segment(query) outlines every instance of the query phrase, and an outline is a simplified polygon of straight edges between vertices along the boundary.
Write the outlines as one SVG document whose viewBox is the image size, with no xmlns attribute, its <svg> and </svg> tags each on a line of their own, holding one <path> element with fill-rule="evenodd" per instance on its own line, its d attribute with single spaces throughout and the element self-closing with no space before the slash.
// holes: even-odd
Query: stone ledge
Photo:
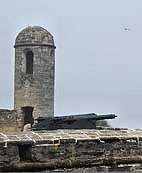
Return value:
<svg viewBox="0 0 142 173">
<path fill-rule="evenodd" d="M 142 143 L 142 130 L 105 130 L 84 129 L 80 130 L 65 130 L 45 131 L 40 131 L 22 132 L 0 133 L 0 144 L 7 142 L 9 144 L 18 143 L 22 143 L 30 142 L 34 144 L 34 145 L 44 144 L 48 144 L 52 145 L 57 144 L 72 143 L 76 144 L 75 143 L 83 141 L 83 142 L 88 141 L 98 141 L 102 142 L 102 143 L 106 141 L 107 142 L 111 141 L 112 142 L 123 140 L 127 142 L 137 142 L 141 141 Z"/>
</svg>

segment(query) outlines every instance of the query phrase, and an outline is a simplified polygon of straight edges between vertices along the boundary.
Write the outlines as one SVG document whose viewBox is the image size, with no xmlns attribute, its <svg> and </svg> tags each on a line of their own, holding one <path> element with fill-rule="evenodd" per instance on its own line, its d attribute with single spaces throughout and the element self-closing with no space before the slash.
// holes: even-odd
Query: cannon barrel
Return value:
<svg viewBox="0 0 142 173">
<path fill-rule="evenodd" d="M 90 113 L 86 114 L 72 115 L 67 116 L 63 116 L 47 117 L 40 117 L 36 120 L 39 122 L 46 120 L 47 121 L 65 121 L 80 120 L 86 120 L 84 119 L 91 120 L 98 120 L 111 119 L 115 119 L 113 118 L 118 117 L 114 114 L 102 115 L 98 115 L 94 113 Z"/>
<path fill-rule="evenodd" d="M 72 119 L 76 120 L 80 119 L 81 120 L 86 119 L 90 119 L 91 120 L 92 119 L 97 120 L 112 119 L 116 118 L 117 116 L 114 114 L 100 115 L 98 115 L 94 113 L 90 113 L 88 114 L 82 114 L 76 115 L 66 116 L 62 116 L 54 117 L 55 119 L 70 120 L 74 120 Z"/>
<path fill-rule="evenodd" d="M 117 116 L 114 114 L 102 115 L 98 115 L 94 113 L 90 113 L 88 114 L 83 114 L 67 116 L 45 117 L 40 117 L 37 119 L 37 123 L 32 127 L 32 130 L 49 130 L 66 129 L 95 129 L 96 127 L 96 121 L 98 120 L 113 119 Z"/>
<path fill-rule="evenodd" d="M 98 117 L 98 115 L 94 118 L 97 120 L 102 120 L 109 119 L 113 119 L 117 117 L 115 114 L 109 114 L 107 115 L 99 115 Z"/>
</svg>

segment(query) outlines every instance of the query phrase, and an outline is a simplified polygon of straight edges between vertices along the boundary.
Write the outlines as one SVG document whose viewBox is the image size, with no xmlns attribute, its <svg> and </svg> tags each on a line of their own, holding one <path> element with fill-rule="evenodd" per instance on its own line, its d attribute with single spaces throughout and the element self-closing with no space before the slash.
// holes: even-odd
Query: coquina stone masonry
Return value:
<svg viewBox="0 0 142 173">
<path fill-rule="evenodd" d="M 0 133 L 0 171 L 25 171 L 43 169 L 52 169 L 88 167 L 94 167 L 98 168 L 105 167 L 110 170 L 119 169 L 123 169 L 127 170 L 135 167 L 140 168 L 142 165 L 142 130 L 114 130 L 116 129 L 108 130 L 85 130 L 64 130 L 46 131 L 34 132 L 34 131 L 23 133 Z"/>
<path fill-rule="evenodd" d="M 14 106 L 14 110 L 21 110 L 25 111 L 29 110 L 33 112 L 33 117 L 34 119 L 40 116 L 54 116 L 54 78 L 55 56 L 55 48 L 53 36 L 44 28 L 37 26 L 32 27 L 28 27 L 21 31 L 18 35 L 15 42 L 15 83 Z M 27 108 L 32 108 L 30 109 Z"/>
<path fill-rule="evenodd" d="M 14 110 L 10 110 L 2 109 L 0 111 L 0 132 L 15 131 L 23 131 L 24 125 L 28 124 L 32 125 L 34 123 L 35 119 L 41 116 L 44 117 L 44 116 L 49 117 L 54 116 L 54 85 L 55 63 L 55 49 L 54 40 L 52 34 L 45 29 L 39 26 L 29 26 L 21 31 L 17 36 L 14 47 L 15 49 L 15 80 L 14 85 L 15 83 L 14 96 Z"/>
<path fill-rule="evenodd" d="M 24 115 L 22 111 L 11 110 L 1 109 L 0 110 L 0 132 L 12 132 L 16 131 L 18 132 L 22 130 L 24 126 L 24 119 L 23 121 Z"/>
</svg>

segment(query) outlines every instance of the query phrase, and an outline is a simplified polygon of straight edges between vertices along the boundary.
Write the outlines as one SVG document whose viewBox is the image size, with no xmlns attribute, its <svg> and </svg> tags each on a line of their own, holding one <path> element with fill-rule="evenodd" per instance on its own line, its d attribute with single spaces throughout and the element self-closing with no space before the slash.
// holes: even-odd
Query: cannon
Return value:
<svg viewBox="0 0 142 173">
<path fill-rule="evenodd" d="M 113 118 L 118 117 L 114 114 L 102 115 L 98 115 L 94 113 L 90 113 L 88 114 L 84 114 L 74 115 L 64 116 L 46 117 L 39 117 L 37 120 L 37 124 L 36 122 L 32 128 L 32 130 L 49 130 L 66 129 L 96 129 L 96 121 L 100 120 L 111 119 L 115 119 Z"/>
</svg>

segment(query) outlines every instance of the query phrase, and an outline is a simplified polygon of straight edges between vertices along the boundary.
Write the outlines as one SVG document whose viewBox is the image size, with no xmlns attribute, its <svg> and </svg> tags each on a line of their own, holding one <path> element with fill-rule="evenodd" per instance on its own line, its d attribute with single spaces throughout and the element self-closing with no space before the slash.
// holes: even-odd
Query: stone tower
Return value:
<svg viewBox="0 0 142 173">
<path fill-rule="evenodd" d="M 54 77 L 55 55 L 55 48 L 53 36 L 45 29 L 41 27 L 37 26 L 28 27 L 21 31 L 18 35 L 16 39 L 14 49 L 15 47 L 15 82 L 14 105 L 14 110 L 22 110 L 25 114 L 24 120 L 24 124 L 33 123 L 33 119 L 34 119 L 40 116 L 54 116 Z"/>
</svg>

